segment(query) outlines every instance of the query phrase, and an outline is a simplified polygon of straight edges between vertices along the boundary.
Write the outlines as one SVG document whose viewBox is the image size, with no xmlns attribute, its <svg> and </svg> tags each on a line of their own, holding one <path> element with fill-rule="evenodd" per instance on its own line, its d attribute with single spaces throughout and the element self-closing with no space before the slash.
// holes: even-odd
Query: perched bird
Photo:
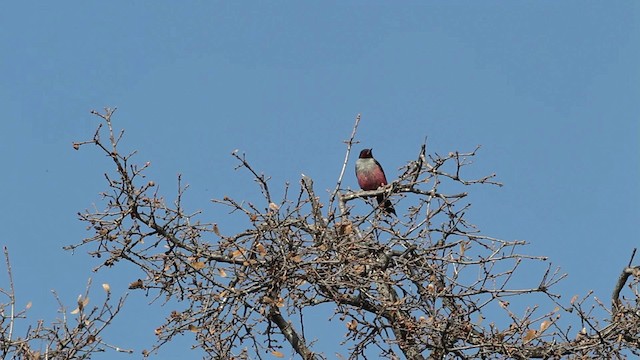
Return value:
<svg viewBox="0 0 640 360">
<path fill-rule="evenodd" d="M 384 172 L 378 161 L 373 158 L 372 153 L 372 149 L 363 149 L 360 153 L 359 157 L 356 162 L 355 170 L 358 183 L 362 190 L 375 190 L 382 186 L 387 185 L 387 180 Z M 384 199 L 384 194 L 380 194 L 376 196 L 379 205 L 381 205 L 386 213 L 396 214 L 391 202 Z"/>
</svg>

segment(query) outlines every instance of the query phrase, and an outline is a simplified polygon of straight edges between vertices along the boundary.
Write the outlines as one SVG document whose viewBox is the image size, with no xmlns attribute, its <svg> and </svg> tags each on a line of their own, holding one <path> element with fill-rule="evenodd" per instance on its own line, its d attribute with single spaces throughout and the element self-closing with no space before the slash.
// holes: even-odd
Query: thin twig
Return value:
<svg viewBox="0 0 640 360">
<path fill-rule="evenodd" d="M 3 247 L 4 252 L 7 270 L 10 286 L 10 291 L 8 295 L 10 299 L 11 308 L 10 313 L 10 322 L 9 331 L 7 336 L 7 340 L 11 341 L 13 337 L 13 331 L 15 320 L 15 292 L 11 265 L 9 257 L 9 254 L 7 246 Z"/>
<path fill-rule="evenodd" d="M 329 209 L 333 208 L 334 201 L 340 190 L 342 182 L 348 162 L 352 146 L 353 146 L 355 137 L 356 135 L 358 126 L 361 119 L 361 114 L 357 114 L 350 138 L 344 142 L 348 145 L 347 146 L 344 159 L 338 180 L 337 179 L 336 187 L 331 196 L 329 202 Z M 346 214 L 342 213 L 343 217 Z"/>
</svg>

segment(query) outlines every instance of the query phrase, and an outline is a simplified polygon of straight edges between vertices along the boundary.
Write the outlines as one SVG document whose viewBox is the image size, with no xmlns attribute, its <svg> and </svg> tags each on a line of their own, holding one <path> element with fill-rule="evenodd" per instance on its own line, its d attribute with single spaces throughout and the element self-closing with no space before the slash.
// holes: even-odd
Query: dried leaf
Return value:
<svg viewBox="0 0 640 360">
<path fill-rule="evenodd" d="M 214 224 L 213 227 L 213 231 L 217 236 L 221 236 L 220 233 L 219 229 L 217 224 Z"/>
<path fill-rule="evenodd" d="M 224 269 L 220 268 L 218 270 L 220 276 L 223 277 L 227 277 L 227 274 Z"/>
<path fill-rule="evenodd" d="M 259 242 L 256 246 L 256 248 L 258 252 L 261 256 L 266 256 L 267 252 L 265 246 L 260 243 Z"/>
<path fill-rule="evenodd" d="M 103 289 L 106 293 L 110 293 L 110 285 L 107 283 L 103 283 L 102 285 Z"/>
<path fill-rule="evenodd" d="M 354 319 L 346 324 L 348 330 L 352 331 L 357 329 L 357 321 Z"/>
<path fill-rule="evenodd" d="M 544 320 L 540 325 L 540 333 L 544 332 L 552 323 L 552 322 L 548 320 Z"/>
<path fill-rule="evenodd" d="M 284 354 L 278 351 L 274 350 L 270 353 L 274 356 L 279 358 L 283 358 L 284 356 Z"/>
<path fill-rule="evenodd" d="M 574 295 L 571 299 L 570 304 L 573 305 L 578 298 L 578 295 Z"/>
<path fill-rule="evenodd" d="M 302 262 L 302 259 L 300 255 L 296 255 L 291 258 L 294 262 L 298 263 Z"/>
<path fill-rule="evenodd" d="M 32 302 L 30 301 L 26 304 L 25 309 L 29 310 L 27 309 L 30 309 L 32 306 Z"/>
<path fill-rule="evenodd" d="M 359 265 L 354 265 L 352 269 L 356 274 L 360 274 L 364 273 L 365 269 L 366 269 L 364 265 L 363 265 L 357 264 Z"/>
<path fill-rule="evenodd" d="M 196 325 L 190 324 L 188 327 L 190 331 L 194 332 L 195 333 L 199 331 L 198 327 L 194 326 Z"/>
<path fill-rule="evenodd" d="M 353 227 L 351 222 L 345 222 L 347 221 L 340 223 L 338 226 L 338 234 L 341 235 L 349 235 L 353 233 Z"/>
<path fill-rule="evenodd" d="M 200 261 L 196 262 L 192 262 L 191 265 L 194 269 L 199 270 L 203 269 L 206 265 L 204 262 Z"/>
<path fill-rule="evenodd" d="M 533 339 L 537 336 L 537 331 L 532 329 L 529 329 L 525 334 L 525 335 L 523 339 L 524 343 L 527 343 Z"/>
<path fill-rule="evenodd" d="M 71 310 L 71 314 L 75 314 L 74 315 L 79 313 L 81 311 L 79 310 L 81 309 L 78 308 L 74 309 L 72 312 Z"/>
<path fill-rule="evenodd" d="M 279 307 L 284 307 L 285 303 L 284 305 L 284 299 L 281 297 L 279 297 L 277 301 L 275 303 L 276 306 Z"/>
<path fill-rule="evenodd" d="M 83 298 L 81 294 L 80 296 L 79 294 L 77 302 L 79 309 L 81 309 L 85 307 L 89 302 L 89 298 Z"/>
<path fill-rule="evenodd" d="M 238 249 L 232 252 L 232 257 L 234 257 L 234 258 L 242 256 L 244 253 L 244 249 L 240 248 L 242 249 Z"/>
<path fill-rule="evenodd" d="M 275 211 L 279 210 L 279 206 L 276 204 L 272 202 L 269 205 L 270 210 Z"/>
<path fill-rule="evenodd" d="M 137 280 L 129 284 L 129 289 L 139 289 L 144 288 L 144 284 L 142 280 L 141 279 L 137 279 Z"/>
<path fill-rule="evenodd" d="M 275 301 L 271 298 L 267 296 L 265 296 L 262 298 L 262 302 L 265 304 L 273 304 L 274 302 Z"/>
</svg>

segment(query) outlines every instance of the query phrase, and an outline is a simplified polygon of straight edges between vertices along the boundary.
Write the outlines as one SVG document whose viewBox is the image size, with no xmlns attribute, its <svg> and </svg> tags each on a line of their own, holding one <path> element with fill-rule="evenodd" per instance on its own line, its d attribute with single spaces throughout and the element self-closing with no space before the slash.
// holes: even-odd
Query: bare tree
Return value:
<svg viewBox="0 0 640 360">
<path fill-rule="evenodd" d="M 53 294 L 59 305 L 60 317 L 49 325 L 41 320 L 32 325 L 26 324 L 28 312 L 31 306 L 29 302 L 22 310 L 17 308 L 13 278 L 8 249 L 4 246 L 4 254 L 6 263 L 9 289 L 0 289 L 0 317 L 0 358 L 5 359 L 24 359 L 28 360 L 49 359 L 89 359 L 93 353 L 103 352 L 108 349 L 119 352 L 132 353 L 132 350 L 119 348 L 106 342 L 101 338 L 101 334 L 106 327 L 110 325 L 123 306 L 125 298 L 121 298 L 116 304 L 112 304 L 111 292 L 108 284 L 103 284 L 103 288 L 106 293 L 106 298 L 102 304 L 95 306 L 90 306 L 89 293 L 92 281 L 88 282 L 85 294 L 78 297 L 74 310 L 68 311 L 55 292 Z M 25 335 L 17 335 L 19 327 L 26 327 Z"/>
<path fill-rule="evenodd" d="M 168 204 L 153 182 L 144 177 L 149 164 L 135 165 L 133 155 L 118 151 L 124 133 L 113 128 L 113 109 L 94 113 L 101 121 L 92 139 L 74 144 L 75 148 L 91 143 L 112 160 L 115 169 L 105 174 L 109 189 L 102 194 L 104 208 L 79 215 L 95 233 L 67 250 L 85 246 L 108 267 L 127 261 L 145 273 L 140 279 L 133 279 L 130 288 L 185 305 L 183 311 L 173 311 L 156 330 L 158 343 L 144 354 L 150 354 L 178 334 L 193 333 L 197 344 L 210 358 L 229 359 L 280 357 L 292 350 L 304 359 L 333 358 L 314 347 L 314 340 L 306 337 L 307 315 L 322 305 L 334 308 L 334 319 L 344 323 L 344 341 L 340 344 L 350 359 L 362 359 L 373 354 L 389 358 L 425 359 L 472 358 L 619 358 L 639 353 L 639 316 L 637 284 L 640 268 L 629 262 L 616 285 L 611 306 L 601 303 L 587 305 L 588 296 L 565 303 L 550 289 L 564 277 L 541 257 L 522 254 L 523 241 L 506 241 L 483 235 L 466 217 L 469 204 L 463 203 L 469 187 L 483 185 L 499 185 L 492 175 L 470 180 L 464 172 L 477 152 L 452 152 L 446 155 L 428 154 L 424 143 L 413 160 L 406 164 L 400 177 L 388 185 L 372 191 L 348 191 L 341 187 L 359 121 L 358 117 L 346 146 L 344 163 L 335 188 L 327 202 L 316 194 L 311 177 L 302 176 L 299 187 L 287 187 L 283 199 L 275 199 L 270 192 L 268 177 L 257 171 L 238 151 L 232 154 L 259 186 L 263 198 L 249 201 L 226 198 L 213 201 L 246 218 L 246 229 L 231 235 L 222 234 L 216 223 L 201 221 L 199 213 L 184 210 L 181 199 L 186 187 L 178 176 L 179 188 L 175 202 Z M 366 216 L 351 215 L 352 206 L 363 206 L 362 200 L 382 193 L 395 204 L 404 201 L 412 205 L 401 218 L 388 217 L 374 205 Z M 526 261 L 544 266 L 531 287 L 521 288 L 510 285 Z M 551 306 L 532 306 L 519 315 L 510 309 L 512 301 L 533 296 Z M 580 328 L 562 328 L 559 323 L 560 316 L 576 317 Z M 595 310 L 608 312 L 608 317 L 598 318 Z"/>
</svg>

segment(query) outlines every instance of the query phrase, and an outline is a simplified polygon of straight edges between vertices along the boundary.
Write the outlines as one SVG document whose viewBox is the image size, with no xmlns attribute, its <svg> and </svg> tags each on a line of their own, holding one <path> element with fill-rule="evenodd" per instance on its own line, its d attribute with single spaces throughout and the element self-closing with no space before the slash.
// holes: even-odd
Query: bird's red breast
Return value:
<svg viewBox="0 0 640 360">
<path fill-rule="evenodd" d="M 381 166 L 372 156 L 371 149 L 365 149 L 361 151 L 359 159 L 356 162 L 356 176 L 360 187 L 364 190 L 374 190 L 387 184 L 387 180 L 384 172 Z"/>
<path fill-rule="evenodd" d="M 363 149 L 360 153 L 359 157 L 356 161 L 355 171 L 359 186 L 366 191 L 378 189 L 381 186 L 387 185 L 387 180 L 384 171 L 379 163 L 373 158 L 371 149 Z M 378 203 L 384 210 L 388 214 L 396 214 L 395 210 L 390 200 L 386 199 L 382 193 L 376 196 Z"/>
</svg>

